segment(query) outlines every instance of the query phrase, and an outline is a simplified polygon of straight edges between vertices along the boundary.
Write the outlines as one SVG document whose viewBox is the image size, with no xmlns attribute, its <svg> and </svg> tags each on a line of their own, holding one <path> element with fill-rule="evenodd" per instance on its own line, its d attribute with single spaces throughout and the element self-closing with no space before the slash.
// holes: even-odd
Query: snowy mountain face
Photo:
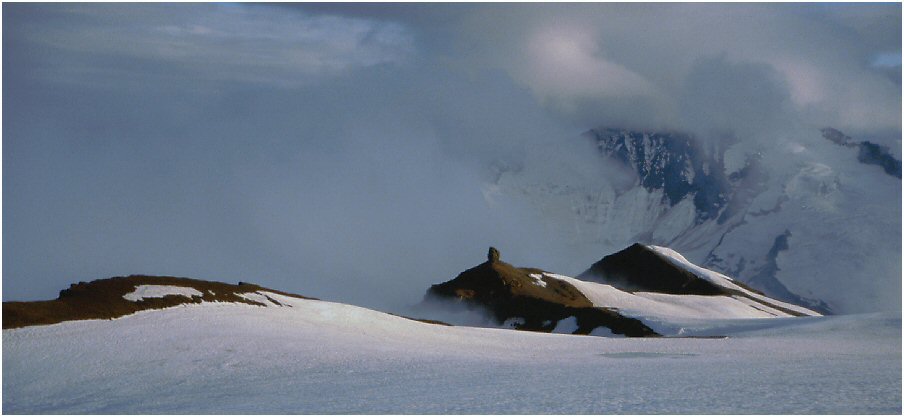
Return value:
<svg viewBox="0 0 904 417">
<path fill-rule="evenodd" d="M 656 336 L 676 336 L 685 320 L 711 320 L 819 316 L 817 312 L 765 296 L 721 274 L 698 267 L 668 248 L 636 244 L 596 263 L 578 279 L 533 268 L 517 268 L 498 260 L 498 253 L 492 247 L 487 262 L 465 271 L 450 281 L 432 286 L 425 297 L 425 303 L 451 308 L 484 310 L 499 325 L 520 330 L 591 335 Z"/>
<path fill-rule="evenodd" d="M 698 265 L 730 276 L 772 297 L 823 312 L 841 313 L 901 310 L 901 197 L 900 162 L 886 148 L 867 141 L 856 141 L 833 129 L 807 132 L 766 145 L 741 138 L 705 146 L 691 135 L 678 132 L 649 132 L 594 128 L 582 138 L 596 144 L 603 165 L 622 168 L 635 178 L 627 187 L 604 176 L 594 181 L 565 178 L 536 163 L 517 170 L 503 170 L 487 194 L 502 195 L 528 204 L 542 214 L 551 229 L 568 237 L 571 252 L 584 257 L 614 252 L 636 241 L 673 248 Z"/>
<path fill-rule="evenodd" d="M 688 135 L 680 133 L 651 133 L 643 134 L 606 129 L 600 131 L 592 130 L 587 134 L 594 137 L 601 152 L 636 172 L 640 186 L 650 192 L 662 190 L 664 203 L 672 207 L 688 197 L 695 207 L 696 223 L 717 217 L 727 203 L 726 195 L 730 190 L 730 184 L 718 160 L 708 159 L 697 143 Z"/>
</svg>

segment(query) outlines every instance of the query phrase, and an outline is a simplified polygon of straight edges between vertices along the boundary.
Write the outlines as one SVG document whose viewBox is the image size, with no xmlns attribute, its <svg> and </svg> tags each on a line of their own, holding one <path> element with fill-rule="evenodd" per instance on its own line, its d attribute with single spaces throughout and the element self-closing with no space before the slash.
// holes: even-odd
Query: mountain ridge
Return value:
<svg viewBox="0 0 904 417">
<path fill-rule="evenodd" d="M 495 248 L 490 248 L 490 255 L 487 261 L 463 272 L 453 279 L 430 287 L 425 296 L 426 302 L 435 299 L 452 299 L 468 308 L 487 307 L 499 324 L 510 322 L 515 329 L 550 332 L 554 330 L 562 320 L 574 317 L 576 327 L 572 334 L 589 334 L 595 329 L 602 326 L 611 329 L 613 333 L 629 336 L 656 336 L 660 335 L 638 320 L 623 316 L 613 309 L 596 307 L 587 297 L 571 284 L 564 281 L 543 277 L 544 271 L 534 268 L 518 268 L 501 261 Z"/>
<path fill-rule="evenodd" d="M 656 328 L 658 322 L 684 318 L 708 319 L 778 317 L 820 315 L 815 312 L 771 299 L 722 275 L 693 265 L 676 252 L 660 247 L 635 244 L 596 263 L 577 279 L 536 268 L 519 268 L 503 262 L 497 249 L 490 247 L 485 262 L 464 271 L 451 280 L 430 286 L 421 305 L 439 300 L 445 307 L 487 310 L 497 324 L 520 330 L 606 336 L 655 337 L 668 334 Z M 61 291 L 56 300 L 3 303 L 3 329 L 60 323 L 64 321 L 119 318 L 141 311 L 204 303 L 227 303 L 266 307 L 291 307 L 301 300 L 317 300 L 310 297 L 274 290 L 246 282 L 234 284 L 177 277 L 132 275 L 76 283 Z M 408 319 L 432 324 L 449 325 L 442 321 L 399 316 Z"/>
<path fill-rule="evenodd" d="M 490 259 L 461 273 L 451 280 L 431 286 L 424 298 L 425 303 L 439 299 L 451 308 L 485 309 L 497 324 L 521 330 L 560 332 L 567 328 L 574 334 L 589 334 L 607 329 L 613 334 L 631 336 L 668 335 L 669 330 L 659 324 L 679 319 L 711 319 L 820 316 L 818 312 L 770 298 L 721 274 L 693 265 L 676 252 L 666 248 L 635 244 L 617 253 L 605 257 L 576 279 L 535 268 L 517 268 L 499 260 L 497 250 L 490 248 Z M 594 311 L 597 317 L 586 317 Z"/>
</svg>

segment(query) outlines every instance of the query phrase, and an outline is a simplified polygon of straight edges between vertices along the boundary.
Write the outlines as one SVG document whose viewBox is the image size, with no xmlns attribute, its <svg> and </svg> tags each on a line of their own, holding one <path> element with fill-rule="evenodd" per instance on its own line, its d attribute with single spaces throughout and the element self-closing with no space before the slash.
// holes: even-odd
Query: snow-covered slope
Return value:
<svg viewBox="0 0 904 417">
<path fill-rule="evenodd" d="M 631 292 L 621 290 L 610 285 L 580 280 L 563 275 L 544 273 L 545 277 L 568 282 L 588 297 L 595 306 L 613 308 L 625 316 L 638 319 L 661 335 L 680 335 L 682 330 L 681 324 L 686 323 L 688 319 L 695 320 L 752 319 L 810 316 L 821 316 L 816 312 L 802 307 L 772 299 L 735 285 L 731 279 L 688 263 L 684 263 L 689 269 L 693 268 L 696 272 L 707 275 L 721 287 L 734 290 L 731 294 L 721 295 L 674 294 L 639 291 Z M 677 254 L 678 259 L 684 259 Z"/>
<path fill-rule="evenodd" d="M 668 248 L 650 245 L 649 248 L 667 259 L 678 267 L 685 269 L 698 276 L 716 285 L 727 289 L 733 292 L 738 292 L 740 297 L 749 299 L 763 303 L 771 304 L 778 308 L 810 316 L 820 315 L 818 312 L 792 304 L 783 302 L 767 297 L 760 293 L 753 291 L 746 287 L 740 286 L 731 278 L 717 272 L 706 269 L 693 264 L 676 251 Z"/>
<path fill-rule="evenodd" d="M 599 164 L 633 177 L 633 183 L 613 174 L 589 180 L 586 176 L 564 175 L 548 163 L 529 159 L 516 170 L 502 169 L 496 181 L 484 190 L 490 201 L 517 200 L 535 208 L 554 233 L 568 238 L 571 254 L 585 258 L 572 269 L 602 253 L 611 253 L 636 241 L 669 247 L 683 253 L 691 262 L 736 278 L 775 298 L 827 312 L 901 311 L 901 194 L 900 163 L 889 150 L 866 141 L 855 141 L 832 129 L 801 131 L 795 136 L 767 141 L 739 138 L 703 145 L 692 136 L 678 132 L 650 132 L 595 128 L 583 138 L 596 144 L 600 154 Z"/>
<path fill-rule="evenodd" d="M 694 322 L 683 329 L 686 335 L 729 335 L 729 339 L 604 338 L 431 325 L 357 307 L 263 292 L 267 306 L 218 302 L 203 302 L 141 312 L 111 320 L 87 320 L 3 330 L 3 413 L 202 414 L 269 413 L 395 413 L 543 414 L 550 413 L 897 413 L 901 412 L 901 322 L 899 317 L 871 316 Z"/>
</svg>

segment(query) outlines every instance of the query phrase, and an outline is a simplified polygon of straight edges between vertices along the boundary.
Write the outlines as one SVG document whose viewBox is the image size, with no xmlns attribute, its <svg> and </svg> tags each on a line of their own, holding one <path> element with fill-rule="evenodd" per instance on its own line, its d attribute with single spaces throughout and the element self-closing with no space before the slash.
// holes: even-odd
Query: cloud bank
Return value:
<svg viewBox="0 0 904 417">
<path fill-rule="evenodd" d="M 887 145 L 901 153 L 900 5 L 615 5 L 415 5 L 321 4 L 285 5 L 143 5 L 9 4 L 4 6 L 3 300 L 49 298 L 70 282 L 131 273 L 167 274 L 228 281 L 246 280 L 308 295 L 386 309 L 417 301 L 429 284 L 444 281 L 481 260 L 489 244 L 502 248 L 504 261 L 573 273 L 597 259 L 570 259 L 563 246 L 568 231 L 548 230 L 535 212 L 511 202 L 489 202 L 480 188 L 493 178 L 495 167 L 547 162 L 552 175 L 569 175 L 577 181 L 606 176 L 592 147 L 574 139 L 587 128 L 599 126 L 689 130 L 703 137 L 740 136 L 774 141 L 783 132 L 828 125 Z"/>
</svg>

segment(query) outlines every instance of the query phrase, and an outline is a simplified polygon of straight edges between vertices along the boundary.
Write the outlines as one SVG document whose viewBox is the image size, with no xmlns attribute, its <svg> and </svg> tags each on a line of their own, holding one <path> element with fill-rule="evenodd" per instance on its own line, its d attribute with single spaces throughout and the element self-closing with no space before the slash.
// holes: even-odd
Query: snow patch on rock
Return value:
<svg viewBox="0 0 904 417">
<path fill-rule="evenodd" d="M 530 277 L 534 280 L 534 284 L 538 286 L 546 288 L 547 284 L 546 282 L 542 280 L 542 274 L 529 274 L 529 278 Z"/>
<path fill-rule="evenodd" d="M 136 302 L 148 298 L 161 298 L 172 295 L 182 296 L 190 299 L 195 296 L 202 297 L 203 295 L 201 292 L 191 287 L 160 285 L 139 285 L 131 292 L 123 295 L 123 298 L 129 301 Z"/>
</svg>

